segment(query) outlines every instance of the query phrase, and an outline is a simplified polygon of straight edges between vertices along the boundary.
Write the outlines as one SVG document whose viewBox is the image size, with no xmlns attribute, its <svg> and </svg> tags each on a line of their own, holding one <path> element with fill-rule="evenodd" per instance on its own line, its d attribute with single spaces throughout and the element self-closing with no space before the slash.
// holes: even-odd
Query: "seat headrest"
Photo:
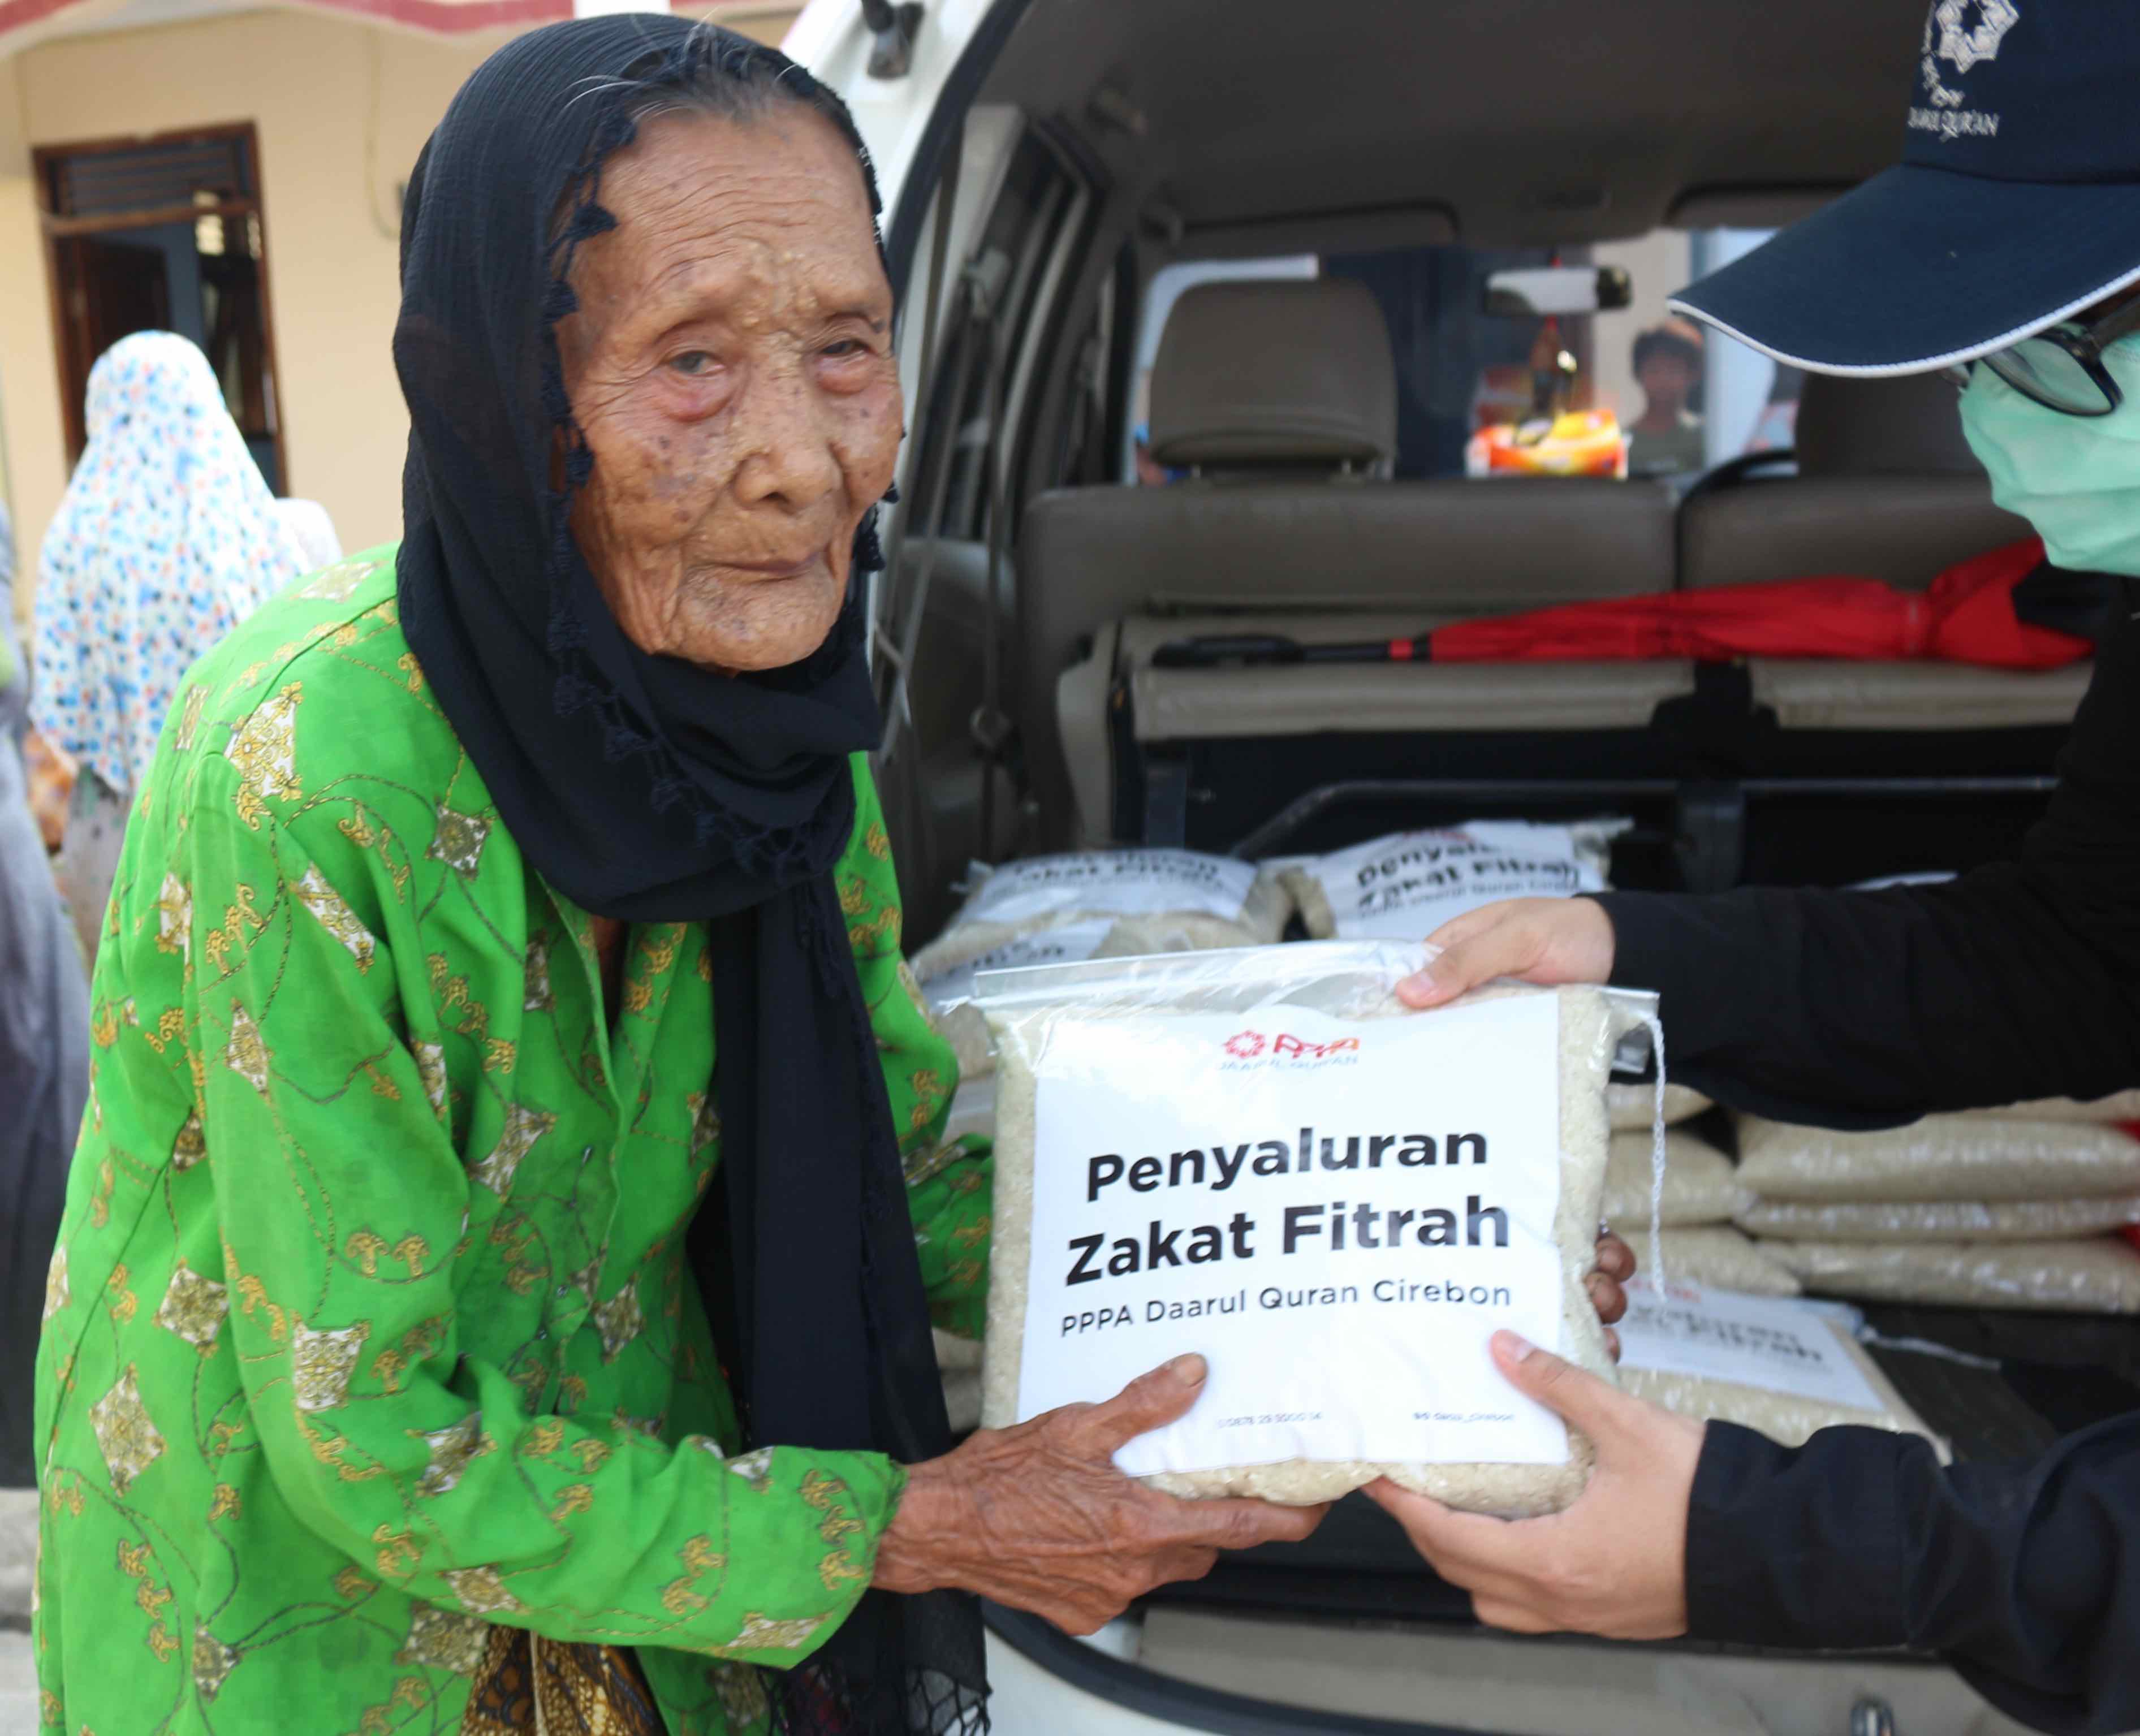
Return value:
<svg viewBox="0 0 2140 1736">
<path fill-rule="evenodd" d="M 1802 476 L 1983 474 L 1960 426 L 1958 394 L 1938 373 L 1868 380 L 1809 374 L 1803 383 L 1794 437 Z"/>
<path fill-rule="evenodd" d="M 1220 282 L 1195 287 L 1179 297 L 1165 327 L 1151 380 L 1151 450 L 1162 465 L 1202 467 L 1306 465 L 1387 467 L 1396 457 L 1397 412 L 1395 360 L 1385 321 L 1372 292 L 1354 280 Z"/>
</svg>

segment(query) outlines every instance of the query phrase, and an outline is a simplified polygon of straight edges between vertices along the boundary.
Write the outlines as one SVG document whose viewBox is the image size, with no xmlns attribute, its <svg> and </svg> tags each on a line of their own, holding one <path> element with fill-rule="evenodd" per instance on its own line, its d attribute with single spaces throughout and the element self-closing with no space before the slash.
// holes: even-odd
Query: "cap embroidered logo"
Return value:
<svg viewBox="0 0 2140 1736">
<path fill-rule="evenodd" d="M 1954 64 L 1958 72 L 1965 74 L 1980 61 L 1995 60 L 2005 36 L 2020 19 L 2020 9 L 2008 0 L 1941 0 L 1928 21 L 1927 33 L 1935 22 L 1940 32 L 1937 54 Z"/>
<path fill-rule="evenodd" d="M 1921 68 L 1930 106 L 1911 110 L 1909 128 L 1953 138 L 1966 135 L 1995 138 L 2000 120 L 1999 113 L 1965 110 L 1966 95 L 1961 90 L 1949 87 L 1942 80 L 1939 62 L 1945 61 L 1953 65 L 1958 78 L 1981 62 L 1995 61 L 2006 34 L 2020 22 L 2020 12 L 2011 0 L 1939 0 L 1926 17 Z"/>
</svg>

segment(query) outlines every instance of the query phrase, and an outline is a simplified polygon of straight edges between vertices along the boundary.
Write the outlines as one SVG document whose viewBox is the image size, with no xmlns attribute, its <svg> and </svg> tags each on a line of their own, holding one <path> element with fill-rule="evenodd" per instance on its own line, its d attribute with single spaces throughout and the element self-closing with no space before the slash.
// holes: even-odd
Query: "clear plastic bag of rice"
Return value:
<svg viewBox="0 0 2140 1736">
<path fill-rule="evenodd" d="M 1563 895 L 1607 890 L 1611 841 L 1632 824 L 1625 818 L 1559 824 L 1513 821 L 1477 821 L 1448 828 L 1397 833 L 1323 856 L 1287 861 L 1279 870 L 1312 939 L 1424 940 L 1443 924 L 1470 910 L 1508 898 Z"/>
<path fill-rule="evenodd" d="M 1890 1201 L 2057 1199 L 2140 1193 L 2140 1141 L 2118 1127 L 2084 1122 L 2028 1121 L 1949 1113 L 1931 1116 L 1903 1128 L 1871 1133 L 1837 1132 L 1745 1116 L 1739 1121 L 1740 1180 L 1756 1195 L 1771 1200 L 1886 1202 Z"/>
<path fill-rule="evenodd" d="M 2033 1243 L 1923 1243 L 1887 1244 L 1764 1241 L 1760 1247 L 1793 1272 L 1809 1292 L 1857 1298 L 1951 1306 L 2115 1314 L 2140 1313 L 2140 1252 L 2119 1236 Z"/>
<path fill-rule="evenodd" d="M 1660 1197 L 1653 1201 L 1653 1156 L 1652 1133 L 1647 1127 L 1641 1132 L 1615 1132 L 1611 1139 L 1603 1200 L 1603 1217 L 1616 1230 L 1648 1228 L 1653 1222 L 1666 1228 L 1729 1223 L 1750 1204 L 1751 1196 L 1739 1181 L 1735 1165 L 1723 1152 L 1693 1135 L 1671 1130 L 1666 1137 L 1666 1161 Z"/>
<path fill-rule="evenodd" d="M 984 1025 L 970 1003 L 979 973 L 1082 962 L 1092 959 L 1272 944 L 1279 939 L 1292 913 L 1291 900 L 1276 875 L 1234 860 L 1179 850 L 1137 849 L 1079 852 L 1028 859 L 992 869 L 975 864 L 967 899 L 941 936 L 913 956 L 911 968 L 923 1004 L 958 1055 L 962 1076 L 976 1077 L 993 1068 L 994 1058 Z"/>
<path fill-rule="evenodd" d="M 1615 1047 L 1652 1012 L 1653 998 L 1593 988 L 1494 988 L 1431 1013 L 1407 1013 L 1392 991 L 1422 960 L 1417 946 L 1339 942 L 1112 961 L 984 977 L 977 991 L 999 1053 L 994 1238 L 984 1390 L 984 1423 L 1003 1427 L 1071 1402 L 1099 1400 L 1176 1354 L 1202 1352 L 1211 1372 L 1193 1411 L 1118 1454 L 1122 1469 L 1173 1493 L 1320 1503 L 1382 1476 L 1470 1509 L 1513 1514 L 1557 1511 L 1581 1491 L 1593 1458 L 1588 1442 L 1506 1385 L 1487 1356 L 1490 1331 L 1506 1326 L 1612 1379 L 1605 1339 L 1582 1281 L 1593 1263 L 1607 1140 L 1603 1097 Z"/>
<path fill-rule="evenodd" d="M 1857 1425 L 1924 1435 L 1947 1458 L 1946 1446 L 1912 1410 L 1845 1323 L 1829 1312 L 1853 1312 L 1838 1306 L 1707 1289 L 1676 1278 L 1664 1295 L 1640 1277 L 1628 1286 L 1629 1311 L 1617 1328 L 1622 1341 L 1621 1379 L 1624 1389 L 1684 1416 L 1735 1423 L 1795 1447 L 1823 1427 Z"/>
<path fill-rule="evenodd" d="M 2140 1223 L 2140 1195 L 2109 1195 L 2098 1198 L 2027 1201 L 1966 1201 L 1813 1203 L 1752 1199 L 1735 1217 L 1740 1228 L 1759 1236 L 1816 1242 L 1885 1243 L 1937 1241 L 2035 1241 L 2087 1237 Z"/>
<path fill-rule="evenodd" d="M 1664 1229 L 1658 1235 L 1663 1268 L 1672 1283 L 1679 1282 L 1755 1295 L 1789 1297 L 1799 1294 L 1803 1287 L 1791 1270 L 1766 1251 L 1768 1244 L 1760 1243 L 1729 1224 Z M 1647 1235 L 1636 1243 L 1638 1256 L 1647 1256 L 1650 1244 Z"/>
<path fill-rule="evenodd" d="M 1971 1116 L 1986 1118 L 2048 1121 L 2083 1121 L 2098 1123 L 2140 1123 L 2140 1090 L 2126 1090 L 2103 1098 L 2083 1101 L 2065 1098 L 2035 1100 L 2001 1107 L 1969 1111 Z"/>
<path fill-rule="evenodd" d="M 1653 1083 L 1615 1080 L 1607 1089 L 1607 1111 L 1612 1131 L 1647 1131 L 1652 1125 L 1656 1096 Z M 1667 1125 L 1678 1125 L 1706 1111 L 1714 1106 L 1711 1099 L 1686 1086 L 1667 1083 L 1664 1094 L 1663 1117 Z"/>
</svg>

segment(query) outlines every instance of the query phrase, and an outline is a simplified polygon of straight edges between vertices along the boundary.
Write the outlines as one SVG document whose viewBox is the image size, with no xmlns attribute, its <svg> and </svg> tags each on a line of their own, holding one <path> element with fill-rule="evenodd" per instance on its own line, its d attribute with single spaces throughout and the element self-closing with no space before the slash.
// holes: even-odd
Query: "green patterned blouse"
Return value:
<svg viewBox="0 0 2140 1736">
<path fill-rule="evenodd" d="M 631 929 L 620 1006 L 606 1019 L 590 921 L 523 861 L 399 629 L 390 547 L 345 560 L 272 601 L 196 669 L 174 709 L 126 838 L 93 990 L 94 1084 L 48 1290 L 37 1390 L 43 1503 L 34 1639 L 44 1729 L 72 1736 L 296 1730 L 336 1736 L 455 1731 L 493 1622 L 558 1638 L 635 1645 L 675 1736 L 749 1731 L 764 1710 L 753 1665 L 793 1665 L 833 1632 L 866 1586 L 904 1475 L 881 1455 L 773 1447 L 735 1458 L 735 1419 L 683 1255 L 685 1232 L 719 1158 L 710 974 L 703 924 Z M 837 880 L 902 1137 L 923 1269 L 940 1325 L 977 1333 L 984 1283 L 989 1174 L 985 1150 L 940 1143 L 955 1064 L 922 1016 L 902 964 L 896 885 L 873 786 L 858 762 L 856 825 Z"/>
</svg>

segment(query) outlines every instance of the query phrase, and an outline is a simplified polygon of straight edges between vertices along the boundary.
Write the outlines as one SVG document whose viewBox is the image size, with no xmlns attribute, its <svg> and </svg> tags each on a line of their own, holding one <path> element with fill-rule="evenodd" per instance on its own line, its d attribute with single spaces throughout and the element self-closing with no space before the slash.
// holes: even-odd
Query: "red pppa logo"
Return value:
<svg viewBox="0 0 2140 1736">
<path fill-rule="evenodd" d="M 1267 1052 L 1272 1058 L 1317 1061 L 1328 1059 L 1338 1054 L 1360 1052 L 1360 1042 L 1357 1037 L 1345 1037 L 1319 1044 L 1284 1033 L 1270 1039 L 1254 1031 L 1244 1031 L 1228 1039 L 1223 1047 L 1227 1053 L 1237 1059 L 1248 1060 L 1263 1057 Z"/>
</svg>

